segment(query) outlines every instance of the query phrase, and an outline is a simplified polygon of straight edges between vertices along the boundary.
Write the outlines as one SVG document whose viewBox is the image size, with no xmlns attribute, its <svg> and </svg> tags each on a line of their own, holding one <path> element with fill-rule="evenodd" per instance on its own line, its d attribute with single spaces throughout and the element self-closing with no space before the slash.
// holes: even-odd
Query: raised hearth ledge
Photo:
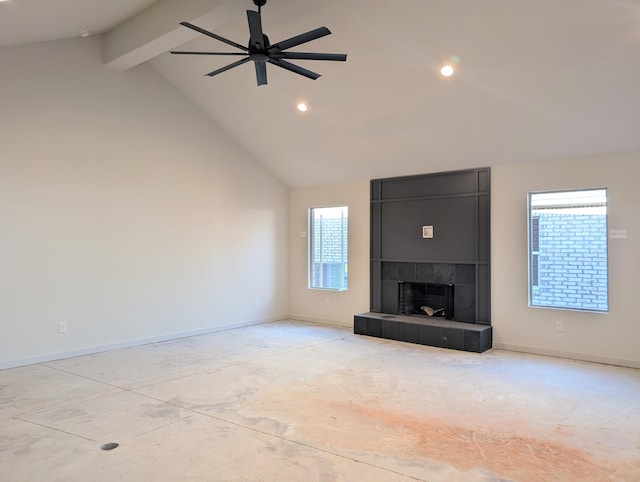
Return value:
<svg viewBox="0 0 640 482">
<path fill-rule="evenodd" d="M 492 326 L 472 324 L 446 320 L 441 318 L 433 318 L 370 312 L 354 315 L 354 333 L 364 335 L 431 346 L 481 353 L 488 350 L 492 347 Z"/>
</svg>

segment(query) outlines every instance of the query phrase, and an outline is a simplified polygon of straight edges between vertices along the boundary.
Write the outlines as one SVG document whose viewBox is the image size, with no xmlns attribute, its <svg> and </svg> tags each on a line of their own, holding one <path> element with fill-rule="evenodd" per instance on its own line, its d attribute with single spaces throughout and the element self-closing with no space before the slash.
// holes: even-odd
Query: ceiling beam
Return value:
<svg viewBox="0 0 640 482">
<path fill-rule="evenodd" d="M 160 0 L 138 14 L 108 32 L 105 36 L 103 59 L 105 65 L 116 70 L 125 71 L 197 37 L 198 33 L 178 25 L 183 21 L 204 24 L 213 29 L 218 28 L 233 20 L 238 14 L 238 2 L 231 0 Z"/>
</svg>

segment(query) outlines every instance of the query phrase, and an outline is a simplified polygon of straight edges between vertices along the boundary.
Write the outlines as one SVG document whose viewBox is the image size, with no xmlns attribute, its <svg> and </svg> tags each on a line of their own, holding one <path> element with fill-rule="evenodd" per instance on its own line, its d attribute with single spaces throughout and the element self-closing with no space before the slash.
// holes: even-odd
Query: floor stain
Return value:
<svg viewBox="0 0 640 482">
<path fill-rule="evenodd" d="M 427 407 L 420 416 L 410 415 L 372 400 L 366 403 L 338 399 L 300 390 L 289 390 L 281 386 L 272 393 L 267 390 L 261 394 L 269 399 L 277 397 L 279 410 L 275 417 L 286 422 L 295 433 L 290 436 L 314 443 L 331 440 L 329 448 L 340 451 L 376 454 L 393 457 L 404 463 L 422 465 L 427 472 L 434 463 L 445 464 L 465 474 L 484 474 L 483 480 L 511 480 L 521 482 L 565 482 L 570 481 L 593 482 L 625 482 L 640 481 L 640 460 L 595 454 L 569 444 L 564 434 L 574 432 L 573 427 L 555 427 L 547 433 L 530 430 L 529 420 L 502 420 L 497 424 L 480 420 L 469 423 L 472 415 L 456 423 L 454 413 L 444 417 L 435 414 L 429 415 Z"/>
<path fill-rule="evenodd" d="M 442 461 L 464 470 L 476 468 L 487 470 L 501 477 L 506 477 L 520 481 L 623 481 L 638 480 L 639 474 L 624 469 L 632 469 L 632 465 L 638 466 L 638 462 L 610 465 L 595 458 L 583 450 L 550 440 L 545 440 L 506 433 L 496 433 L 486 430 L 477 431 L 445 423 L 438 420 L 427 420 L 369 406 L 358 405 L 353 408 L 369 420 L 377 420 L 387 425 L 398 429 L 415 438 L 415 452 L 425 457 Z"/>
</svg>

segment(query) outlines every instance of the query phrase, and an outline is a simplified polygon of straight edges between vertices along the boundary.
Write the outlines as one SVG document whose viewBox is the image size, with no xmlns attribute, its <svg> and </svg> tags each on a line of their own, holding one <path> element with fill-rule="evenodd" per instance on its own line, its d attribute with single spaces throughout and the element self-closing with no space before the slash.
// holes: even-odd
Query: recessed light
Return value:
<svg viewBox="0 0 640 482">
<path fill-rule="evenodd" d="M 442 67 L 440 71 L 441 75 L 448 77 L 452 76 L 454 72 L 454 69 L 452 65 L 448 64 Z"/>
<path fill-rule="evenodd" d="M 308 108 L 308 106 L 304 103 L 302 102 L 297 105 L 297 109 L 302 112 L 307 112 Z"/>
<path fill-rule="evenodd" d="M 83 38 L 89 37 L 91 33 L 90 30 L 82 30 L 84 31 L 80 31 L 78 35 Z"/>
</svg>

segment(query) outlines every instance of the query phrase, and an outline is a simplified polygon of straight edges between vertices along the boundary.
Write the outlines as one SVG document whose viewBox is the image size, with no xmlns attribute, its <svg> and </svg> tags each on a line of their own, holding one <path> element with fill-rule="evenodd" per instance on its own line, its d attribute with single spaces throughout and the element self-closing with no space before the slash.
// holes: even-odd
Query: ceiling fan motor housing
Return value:
<svg viewBox="0 0 640 482">
<path fill-rule="evenodd" d="M 269 40 L 266 34 L 263 34 L 263 40 L 262 45 L 253 45 L 250 38 L 249 40 L 248 47 L 249 51 L 249 55 L 261 54 L 265 54 L 268 60 L 267 50 L 270 46 Z"/>
</svg>

